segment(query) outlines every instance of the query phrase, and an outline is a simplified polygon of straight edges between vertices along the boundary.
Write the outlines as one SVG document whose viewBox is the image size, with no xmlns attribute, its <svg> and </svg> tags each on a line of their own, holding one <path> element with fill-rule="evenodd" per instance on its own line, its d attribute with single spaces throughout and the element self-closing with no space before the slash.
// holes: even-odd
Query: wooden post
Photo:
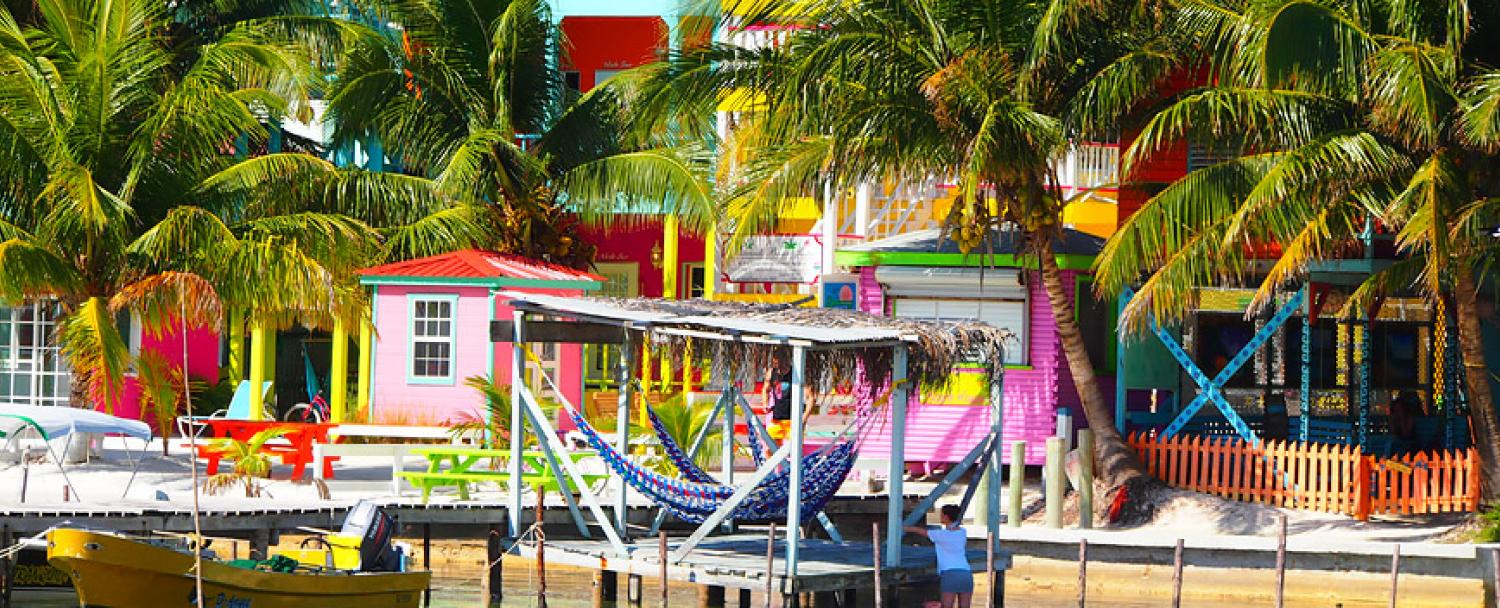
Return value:
<svg viewBox="0 0 1500 608">
<path fill-rule="evenodd" d="M 422 526 L 422 567 L 429 572 L 433 571 L 431 559 L 431 523 L 424 523 Z M 432 591 L 429 579 L 429 584 L 427 588 L 424 592 L 424 605 L 430 605 Z"/>
<path fill-rule="evenodd" d="M 1063 519 L 1063 486 L 1065 478 L 1062 468 L 1062 463 L 1064 451 L 1064 439 L 1059 437 L 1050 437 L 1046 439 L 1045 484 L 1045 518 L 1046 526 L 1054 529 L 1061 528 Z"/>
<path fill-rule="evenodd" d="M 1176 543 L 1174 554 L 1174 566 L 1172 582 L 1173 587 L 1172 592 L 1172 608 L 1180 608 L 1184 561 L 1184 540 L 1179 538 Z"/>
<path fill-rule="evenodd" d="M 546 608 L 547 604 L 546 597 L 547 593 L 545 555 L 545 535 L 543 531 L 545 507 L 545 489 L 539 485 L 534 488 L 536 496 L 535 521 L 535 532 L 537 540 L 536 557 L 536 568 L 538 584 L 538 608 Z"/>
<path fill-rule="evenodd" d="M 643 580 L 640 574 L 629 574 L 627 580 L 627 601 L 630 606 L 641 606 L 643 602 Z"/>
<path fill-rule="evenodd" d="M 660 603 L 663 608 L 668 607 L 668 563 L 667 534 L 664 532 L 659 532 L 659 558 L 660 562 L 659 577 Z"/>
<path fill-rule="evenodd" d="M 699 585 L 699 602 L 700 608 L 718 608 L 726 605 L 726 590 L 724 586 L 716 585 Z"/>
<path fill-rule="evenodd" d="M 1493 569 L 1494 595 L 1494 606 L 1500 607 L 1500 549 L 1492 549 L 1491 554 Z"/>
<path fill-rule="evenodd" d="M 592 607 L 601 608 L 606 605 L 614 605 L 618 596 L 618 576 L 614 571 L 601 569 L 594 572 L 592 584 Z"/>
<path fill-rule="evenodd" d="M 15 555 L 0 558 L 0 608 L 12 608 L 11 600 L 12 590 L 14 586 L 13 575 L 14 570 L 12 566 L 18 559 Z M 15 541 L 8 525 L 0 528 L 0 549 L 9 549 Z"/>
<path fill-rule="evenodd" d="M 774 569 L 774 546 L 776 527 L 775 521 L 773 521 L 769 524 L 766 557 L 765 608 L 771 608 L 775 593 L 773 583 L 775 574 Z"/>
<path fill-rule="evenodd" d="M 1088 529 L 1092 528 L 1093 511 L 1094 449 L 1094 438 L 1091 430 L 1087 429 L 1078 430 L 1079 474 L 1079 528 Z"/>
<path fill-rule="evenodd" d="M 1287 524 L 1285 515 L 1280 515 L 1278 525 L 1278 536 L 1276 562 L 1275 603 L 1276 608 L 1284 608 L 1284 591 L 1286 559 L 1286 542 Z"/>
<path fill-rule="evenodd" d="M 882 565 L 880 553 L 880 530 L 878 522 L 872 522 L 873 571 L 874 583 L 873 595 L 875 608 L 881 608 L 882 604 L 882 596 L 881 573 Z M 1497 566 L 1497 573 L 1500 573 L 1500 566 Z"/>
<path fill-rule="evenodd" d="M 1083 608 L 1086 606 L 1087 570 L 1087 538 L 1080 538 L 1079 545 L 1079 561 L 1077 601 L 1079 608 Z"/>
<path fill-rule="evenodd" d="M 987 533 L 986 544 L 986 581 L 989 588 L 989 592 L 986 604 L 986 608 L 995 608 L 998 606 L 1003 606 L 1003 595 L 996 595 L 996 578 L 994 556 L 994 551 L 995 543 L 994 532 Z"/>
<path fill-rule="evenodd" d="M 1398 583 L 1400 567 L 1401 552 L 1399 543 L 1395 543 L 1393 547 L 1391 566 L 1390 594 L 1389 603 L 1390 608 L 1397 608 Z"/>
<path fill-rule="evenodd" d="M 503 595 L 502 587 L 503 577 L 503 554 L 501 548 L 500 526 L 496 525 L 490 525 L 487 537 L 486 560 L 487 566 L 485 576 L 481 579 L 483 588 L 483 595 L 487 600 L 487 605 L 494 606 L 500 605 Z"/>
<path fill-rule="evenodd" d="M 270 533 L 269 529 L 261 529 L 253 532 L 251 540 L 251 552 L 250 559 L 265 560 L 269 558 Z"/>
<path fill-rule="evenodd" d="M 1012 459 L 1010 464 L 1007 515 L 1007 524 L 1013 527 L 1020 527 L 1022 523 L 1022 492 L 1025 470 L 1025 459 L 1026 441 L 1015 441 L 1012 446 Z"/>
</svg>

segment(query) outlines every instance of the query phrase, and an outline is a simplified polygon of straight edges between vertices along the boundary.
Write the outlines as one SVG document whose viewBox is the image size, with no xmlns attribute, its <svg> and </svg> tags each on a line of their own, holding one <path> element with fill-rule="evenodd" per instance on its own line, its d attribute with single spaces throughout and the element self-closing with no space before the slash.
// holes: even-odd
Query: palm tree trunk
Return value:
<svg viewBox="0 0 1500 608">
<path fill-rule="evenodd" d="M 1126 443 L 1115 427 L 1113 413 L 1106 403 L 1099 388 L 1080 330 L 1075 319 L 1074 307 L 1064 290 L 1061 271 L 1058 267 L 1050 238 L 1034 233 L 1031 238 L 1033 251 L 1039 259 L 1041 279 L 1046 290 L 1057 330 L 1082 407 L 1094 436 L 1098 479 L 1111 488 L 1148 475 L 1138 456 Z"/>
<path fill-rule="evenodd" d="M 1484 356 L 1480 324 L 1477 313 L 1477 291 L 1471 270 L 1459 270 L 1455 286 L 1455 295 L 1457 314 L 1458 339 L 1468 392 L 1470 416 L 1475 441 L 1482 463 L 1481 493 L 1486 504 L 1500 497 L 1500 424 L 1497 420 L 1488 370 Z"/>
</svg>

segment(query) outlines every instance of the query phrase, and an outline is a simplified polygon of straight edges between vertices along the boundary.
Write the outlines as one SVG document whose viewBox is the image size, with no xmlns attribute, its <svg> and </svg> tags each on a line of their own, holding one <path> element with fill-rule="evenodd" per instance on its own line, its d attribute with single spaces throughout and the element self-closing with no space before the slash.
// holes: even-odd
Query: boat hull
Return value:
<svg viewBox="0 0 1500 608">
<path fill-rule="evenodd" d="M 83 606 L 105 608 L 161 608 L 197 606 L 192 555 L 114 535 L 73 529 L 58 529 L 49 533 L 48 561 L 69 575 Z M 394 573 L 274 573 L 233 567 L 207 559 L 203 563 L 203 588 L 204 606 L 216 608 L 416 608 L 431 580 L 428 572 Z"/>
</svg>

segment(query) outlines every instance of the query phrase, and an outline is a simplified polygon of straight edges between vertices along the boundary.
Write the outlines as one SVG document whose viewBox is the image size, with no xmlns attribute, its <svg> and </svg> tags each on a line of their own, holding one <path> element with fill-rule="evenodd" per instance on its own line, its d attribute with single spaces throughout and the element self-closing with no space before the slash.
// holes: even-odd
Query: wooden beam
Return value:
<svg viewBox="0 0 1500 608">
<path fill-rule="evenodd" d="M 759 484 L 776 471 L 779 466 L 791 455 L 791 442 L 780 447 L 772 456 L 768 458 L 747 482 L 738 486 L 734 493 L 706 520 L 701 524 L 684 543 L 677 548 L 670 558 L 673 563 L 681 563 L 692 550 L 712 531 L 721 524 L 758 488 Z"/>
<path fill-rule="evenodd" d="M 525 342 L 579 344 L 624 344 L 625 330 L 621 326 L 582 321 L 527 321 L 524 325 L 524 338 Z M 514 320 L 494 320 L 490 326 L 490 342 L 510 342 L 514 335 Z"/>
</svg>

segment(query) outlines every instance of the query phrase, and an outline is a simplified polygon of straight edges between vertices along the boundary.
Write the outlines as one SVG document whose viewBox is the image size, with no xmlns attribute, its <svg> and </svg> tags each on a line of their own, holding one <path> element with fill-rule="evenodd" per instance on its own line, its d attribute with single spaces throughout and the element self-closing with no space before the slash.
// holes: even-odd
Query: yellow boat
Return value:
<svg viewBox="0 0 1500 608">
<path fill-rule="evenodd" d="M 161 608 L 197 606 L 193 554 L 158 543 L 105 532 L 60 528 L 48 533 L 48 560 L 70 576 L 82 606 L 105 608 Z M 303 567 L 289 573 L 239 567 L 204 558 L 202 575 L 204 606 L 228 608 L 417 608 L 430 582 L 430 572 L 360 572 Z"/>
</svg>

